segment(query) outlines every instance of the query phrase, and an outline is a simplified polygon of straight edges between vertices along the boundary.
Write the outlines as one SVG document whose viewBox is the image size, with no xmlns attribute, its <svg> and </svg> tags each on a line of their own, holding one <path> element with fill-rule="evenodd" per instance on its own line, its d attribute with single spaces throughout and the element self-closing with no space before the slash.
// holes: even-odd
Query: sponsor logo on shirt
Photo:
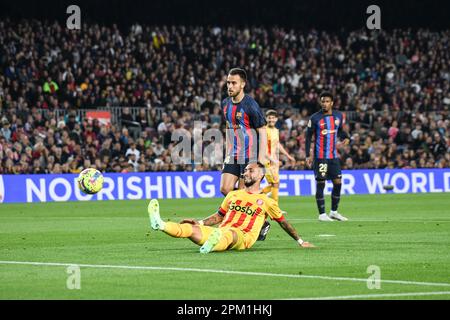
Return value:
<svg viewBox="0 0 450 320">
<path fill-rule="evenodd" d="M 255 211 L 257 210 L 252 210 L 251 208 L 252 204 L 249 205 L 251 206 L 242 206 L 235 204 L 237 203 L 232 202 L 232 203 L 229 207 L 229 211 L 233 211 L 232 210 L 239 212 L 246 213 L 247 215 L 254 216 L 252 215 L 257 214 L 259 213 Z"/>
<path fill-rule="evenodd" d="M 321 131 L 321 135 L 333 134 L 337 131 L 335 130 L 329 130 L 325 129 Z"/>
</svg>

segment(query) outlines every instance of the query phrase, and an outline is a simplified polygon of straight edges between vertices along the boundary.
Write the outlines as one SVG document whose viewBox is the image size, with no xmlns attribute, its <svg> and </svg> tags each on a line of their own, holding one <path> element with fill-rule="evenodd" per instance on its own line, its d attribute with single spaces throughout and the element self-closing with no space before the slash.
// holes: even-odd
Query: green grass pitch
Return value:
<svg viewBox="0 0 450 320">
<path fill-rule="evenodd" d="M 198 247 L 187 239 L 176 239 L 150 229 L 146 209 L 148 201 L 117 201 L 32 204 L 1 204 L 0 212 L 0 299 L 288 299 L 325 297 L 364 299 L 450 299 L 450 194 L 364 195 L 342 196 L 340 211 L 351 219 L 347 222 L 321 223 L 317 221 L 316 205 L 313 197 L 280 197 L 280 207 L 288 212 L 287 218 L 305 239 L 317 245 L 318 249 L 301 249 L 274 221 L 266 241 L 256 243 L 251 250 L 239 252 L 233 251 L 200 255 Z M 160 200 L 162 217 L 174 221 L 187 217 L 201 218 L 215 212 L 222 199 Z M 67 264 L 81 264 L 81 289 L 68 290 Z M 366 280 L 371 275 L 366 271 L 369 266 L 380 267 L 381 289 L 369 289 Z M 11 264 L 10 261 L 23 262 L 56 263 L 47 265 L 23 264 Z M 329 209 L 330 196 L 326 200 Z"/>
</svg>

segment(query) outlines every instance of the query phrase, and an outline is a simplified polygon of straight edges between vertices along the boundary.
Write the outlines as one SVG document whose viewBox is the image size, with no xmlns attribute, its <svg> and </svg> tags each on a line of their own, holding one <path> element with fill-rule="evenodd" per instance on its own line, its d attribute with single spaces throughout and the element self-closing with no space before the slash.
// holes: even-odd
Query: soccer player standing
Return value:
<svg viewBox="0 0 450 320">
<path fill-rule="evenodd" d="M 221 105 L 226 122 L 226 131 L 227 149 L 221 176 L 220 190 L 223 195 L 227 196 L 229 192 L 234 190 L 237 183 L 239 180 L 238 189 L 244 188 L 243 172 L 250 160 L 265 163 L 269 158 L 266 152 L 267 147 L 266 122 L 265 118 L 257 102 L 251 97 L 244 92 L 247 80 L 247 75 L 244 69 L 238 68 L 234 68 L 229 71 L 227 78 L 227 87 L 228 97 L 222 101 Z M 264 240 L 270 228 L 270 224 L 266 221 L 261 231 L 261 234 L 258 240 Z"/>
<path fill-rule="evenodd" d="M 266 136 L 265 125 L 266 127 L 266 121 L 262 112 L 257 102 L 251 97 L 243 92 L 248 78 L 244 69 L 234 68 L 229 71 L 227 78 L 227 89 L 229 97 L 223 100 L 221 105 L 226 122 L 227 150 L 221 177 L 220 190 L 225 197 L 229 192 L 234 190 L 236 184 L 239 179 L 239 189 L 243 189 L 244 183 L 242 176 L 244 169 L 251 159 L 255 161 L 257 155 L 259 161 L 264 163 L 265 158 L 266 146 L 265 142 Z M 258 151 L 258 141 L 260 142 Z"/>
<path fill-rule="evenodd" d="M 306 163 L 309 168 L 313 162 L 313 166 L 316 182 L 316 193 L 315 195 L 318 208 L 320 221 L 331 221 L 335 220 L 342 221 L 347 221 L 347 218 L 338 213 L 338 206 L 340 199 L 342 180 L 340 161 L 337 154 L 336 143 L 338 137 L 344 140 L 344 144 L 349 144 L 349 135 L 342 128 L 344 120 L 342 112 L 333 110 L 333 95 L 327 92 L 324 92 L 319 95 L 321 111 L 317 112 L 311 116 L 307 126 L 306 139 Z M 325 204 L 324 191 L 326 180 L 332 180 L 333 186 L 331 198 L 332 202 L 331 210 L 329 217 L 325 212 Z M 310 158 L 310 147 L 313 135 L 315 140 L 314 155 Z"/>
<path fill-rule="evenodd" d="M 274 110 L 267 110 L 266 113 L 266 119 L 267 125 L 266 129 L 267 133 L 267 152 L 269 156 L 274 160 L 272 161 L 266 161 L 265 165 L 266 167 L 266 179 L 269 185 L 263 188 L 262 192 L 267 194 L 271 192 L 271 198 L 275 200 L 278 204 L 279 182 L 279 153 L 285 155 L 290 161 L 295 163 L 295 159 L 291 156 L 288 153 L 279 141 L 279 131 L 275 126 L 278 119 L 278 113 Z"/>
</svg>

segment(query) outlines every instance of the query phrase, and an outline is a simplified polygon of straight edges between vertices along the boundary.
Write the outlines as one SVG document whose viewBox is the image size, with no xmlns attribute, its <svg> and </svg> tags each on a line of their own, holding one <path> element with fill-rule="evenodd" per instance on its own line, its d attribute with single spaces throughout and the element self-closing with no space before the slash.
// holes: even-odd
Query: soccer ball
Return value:
<svg viewBox="0 0 450 320">
<path fill-rule="evenodd" d="M 81 191 L 82 191 L 87 194 L 94 194 L 98 192 L 102 189 L 103 186 L 104 178 L 101 172 L 93 168 L 87 168 L 82 171 L 79 175 L 77 179 L 78 185 Z"/>
</svg>

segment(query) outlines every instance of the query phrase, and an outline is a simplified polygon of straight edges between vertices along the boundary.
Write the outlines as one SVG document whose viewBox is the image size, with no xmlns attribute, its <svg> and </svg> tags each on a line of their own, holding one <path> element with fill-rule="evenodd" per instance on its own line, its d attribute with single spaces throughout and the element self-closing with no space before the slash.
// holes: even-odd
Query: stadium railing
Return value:
<svg viewBox="0 0 450 320">
<path fill-rule="evenodd" d="M 130 107 L 126 106 L 104 107 L 98 106 L 100 107 L 85 108 L 75 109 L 76 115 L 80 119 L 85 119 L 87 112 L 92 111 L 107 111 L 111 112 L 111 120 L 112 124 L 121 126 L 121 117 L 123 110 L 125 107 L 129 109 L 131 115 L 136 119 L 141 109 L 144 109 L 148 111 L 155 108 L 158 118 L 161 118 L 162 113 L 166 111 L 166 108 L 162 107 L 146 108 L 148 107 Z M 349 123 L 353 123 L 359 114 L 357 111 L 344 111 L 349 122 Z M 56 117 L 65 116 L 71 110 L 65 109 L 51 109 L 55 114 Z M 50 109 L 38 109 L 43 115 L 47 115 Z M 384 111 L 376 111 L 375 114 L 376 116 L 381 115 L 385 113 Z M 298 114 L 299 110 L 295 108 L 291 108 L 294 114 Z M 398 114 L 399 118 L 405 113 L 401 110 Z"/>
<path fill-rule="evenodd" d="M 121 125 L 121 117 L 123 110 L 125 107 L 129 109 L 131 115 L 135 118 L 137 117 L 141 109 L 150 110 L 153 108 L 141 107 L 130 107 L 126 106 L 106 107 L 102 107 L 98 107 L 86 108 L 74 109 L 76 110 L 70 109 L 38 109 L 45 117 L 50 110 L 54 112 L 56 117 L 64 116 L 70 112 L 75 111 L 76 115 L 79 119 L 83 119 L 86 117 L 86 113 L 92 111 L 107 111 L 111 112 L 111 120 L 112 124 L 117 125 Z M 156 111 L 158 117 L 162 117 L 161 116 L 165 109 L 164 107 L 153 107 Z"/>
</svg>

